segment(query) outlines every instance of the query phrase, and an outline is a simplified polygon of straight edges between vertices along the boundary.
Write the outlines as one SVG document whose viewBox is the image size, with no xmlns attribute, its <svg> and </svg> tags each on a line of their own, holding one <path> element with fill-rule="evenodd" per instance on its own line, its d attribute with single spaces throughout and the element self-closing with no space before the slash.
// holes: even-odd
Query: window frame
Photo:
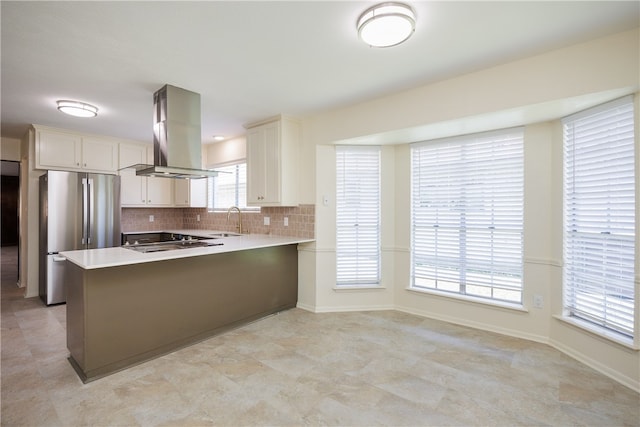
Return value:
<svg viewBox="0 0 640 427">
<path fill-rule="evenodd" d="M 222 169 L 233 167 L 238 167 L 245 164 L 245 175 L 244 179 L 245 191 L 245 198 L 244 205 L 238 201 L 239 193 L 239 186 L 240 182 L 238 180 L 239 175 L 236 173 L 235 194 L 235 200 L 234 204 L 224 207 L 217 207 L 213 206 L 215 194 L 215 180 L 217 177 L 208 178 L 207 193 L 207 211 L 212 213 L 221 212 L 225 212 L 232 206 L 238 206 L 242 211 L 259 212 L 261 208 L 246 206 L 246 186 L 247 184 L 246 169 L 247 164 L 246 159 L 241 159 L 236 161 L 208 166 L 208 168 L 220 171 Z M 224 171 L 219 173 L 225 173 Z"/>
<path fill-rule="evenodd" d="M 381 248 L 382 194 L 382 146 L 335 146 L 336 188 L 336 289 L 381 287 L 382 252 Z M 376 160 L 372 156 L 359 159 L 352 158 L 359 153 L 375 154 Z M 377 162 L 377 169 L 373 172 L 370 167 Z M 352 156 L 347 164 L 345 156 Z M 358 191 L 352 191 L 355 185 Z M 350 261 L 346 261 L 346 257 L 350 257 Z M 353 161 L 361 163 L 356 165 Z"/>
<path fill-rule="evenodd" d="M 409 290 L 437 294 L 443 296 L 494 305 L 522 309 L 524 293 L 524 128 L 518 127 L 411 144 L 411 246 L 410 279 Z M 466 173 L 471 183 L 475 176 L 472 168 L 483 160 L 471 158 L 467 161 L 451 161 L 456 148 L 462 151 L 479 147 L 482 142 L 494 144 L 504 138 L 515 141 L 516 151 L 504 154 L 506 164 L 513 169 L 506 186 L 515 188 L 514 197 L 518 207 L 510 220 L 507 216 L 496 215 L 480 220 L 474 216 L 473 207 L 465 202 L 463 210 L 457 209 L 451 204 L 448 183 L 459 179 L 464 183 L 464 179 L 455 177 L 430 182 L 431 170 L 444 177 L 446 162 L 453 164 L 450 170 L 464 178 Z M 478 258 L 487 255 L 479 253 L 477 239 L 468 249 L 469 231 L 478 235 L 487 233 L 495 244 L 499 235 L 511 236 L 506 241 L 515 242 L 516 254 L 512 259 L 501 260 L 505 268 L 501 273 L 504 278 L 496 277 L 499 269 L 491 269 L 487 275 L 478 270 Z M 435 161 L 416 159 L 420 152 L 432 154 L 438 152 L 445 156 L 441 161 Z M 446 243 L 438 247 L 429 245 L 441 231 L 450 233 L 443 236 Z M 466 190 L 475 191 L 470 184 L 459 184 L 456 188 L 462 200 Z M 429 191 L 433 207 L 422 210 L 426 201 L 418 198 L 426 196 Z M 496 290 L 504 289 L 503 295 L 514 295 L 508 298 L 496 298 Z M 474 223 L 474 227 L 465 227 L 466 215 Z M 421 166 L 430 168 L 425 174 L 427 178 L 421 176 L 423 171 L 417 171 Z M 485 167 L 482 174 L 497 180 Z M 434 190 L 425 190 L 425 178 Z M 477 281 L 467 280 L 470 272 L 474 274 Z M 448 249 L 455 250 L 456 245 L 452 242 L 458 239 L 457 252 L 447 252 Z M 493 262 L 501 256 L 497 253 L 489 257 Z M 496 248 L 503 253 L 508 244 Z M 474 155 L 488 155 L 483 149 Z M 477 203 L 484 203 L 484 199 L 472 199 Z M 459 219 L 455 219 L 455 211 L 459 212 Z M 439 250 L 446 258 L 438 257 Z M 435 248 L 430 256 L 428 248 Z M 496 226 L 511 221 L 509 225 Z M 502 222 L 495 222 L 497 216 Z M 439 279 L 444 286 L 438 286 Z M 502 197 L 500 193 L 492 197 Z M 480 295 L 488 291 L 489 295 Z M 440 216 L 439 209 L 444 216 Z"/>
<path fill-rule="evenodd" d="M 638 343 L 638 325 L 637 264 L 638 250 L 636 246 L 638 225 L 637 210 L 638 189 L 637 176 L 636 106 L 631 95 L 580 112 L 562 119 L 563 143 L 563 183 L 562 241 L 563 255 L 562 282 L 562 318 L 568 322 L 597 335 L 626 345 Z M 585 191 L 580 185 L 588 180 L 592 189 L 596 185 L 603 190 L 610 185 L 606 180 L 619 180 L 623 177 L 613 177 L 632 167 L 631 176 L 624 175 L 627 181 L 624 185 L 633 185 L 632 190 L 623 191 L 618 189 L 614 195 L 618 211 L 611 211 L 611 192 L 606 192 L 607 200 L 597 204 L 604 203 L 607 207 L 606 216 L 610 220 L 604 221 L 601 213 L 596 217 L 590 216 L 589 225 L 584 219 L 586 214 L 593 215 L 595 204 L 589 201 L 593 190 Z M 607 161 L 624 143 L 620 134 L 611 130 L 621 128 L 620 118 L 612 111 L 626 108 L 628 116 L 624 119 L 631 123 L 632 129 L 628 132 L 632 141 L 626 141 L 627 148 L 633 151 L 632 155 L 618 156 L 627 160 L 626 164 L 607 165 Z M 594 122 L 600 130 L 602 121 L 609 119 L 616 122 L 607 124 L 607 138 L 602 138 L 590 131 L 582 136 L 581 146 L 576 148 L 575 126 L 584 126 L 587 119 L 590 127 Z M 626 320 L 628 327 L 621 324 L 626 318 L 614 316 L 629 306 L 627 298 L 622 295 L 632 292 L 630 319 Z M 596 154 L 603 159 L 590 163 L 585 152 L 593 152 L 594 145 L 609 150 L 604 154 Z M 611 250 L 596 250 L 598 241 L 604 245 L 612 242 L 620 249 L 626 247 L 626 252 Z M 608 278 L 599 285 L 587 278 L 597 272 L 598 268 Z M 588 262 L 596 255 L 603 255 L 603 263 L 579 264 L 578 259 Z M 590 180 L 597 173 L 589 163 L 595 164 L 605 179 Z M 633 207 L 624 209 L 620 203 L 628 204 L 631 194 Z M 621 215 L 628 217 L 629 211 L 634 217 L 630 220 L 615 219 Z M 576 162 L 576 156 L 579 156 L 580 166 L 571 168 Z M 574 178 L 578 173 L 584 181 L 579 182 Z M 580 240 L 586 246 L 579 252 Z M 617 118 L 606 118 L 607 113 Z M 631 255 L 631 261 L 623 261 Z M 609 261 L 615 258 L 615 266 Z M 596 315 L 593 311 L 599 311 L 601 316 Z"/>
</svg>

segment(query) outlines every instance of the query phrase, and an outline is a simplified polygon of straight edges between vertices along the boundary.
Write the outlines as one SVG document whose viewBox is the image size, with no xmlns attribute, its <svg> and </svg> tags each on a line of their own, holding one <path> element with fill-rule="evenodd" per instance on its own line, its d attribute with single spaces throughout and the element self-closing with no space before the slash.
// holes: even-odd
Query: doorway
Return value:
<svg viewBox="0 0 640 427">
<path fill-rule="evenodd" d="M 2 160 L 0 166 L 0 194 L 1 198 L 0 221 L 0 246 L 17 246 L 19 241 L 19 185 L 20 163 L 15 161 L 6 161 Z"/>
</svg>

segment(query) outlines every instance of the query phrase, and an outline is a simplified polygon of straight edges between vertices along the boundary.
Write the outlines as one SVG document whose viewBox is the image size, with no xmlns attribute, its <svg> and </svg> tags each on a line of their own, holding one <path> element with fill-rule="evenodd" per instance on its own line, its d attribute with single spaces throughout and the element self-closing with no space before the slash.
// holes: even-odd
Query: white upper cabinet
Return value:
<svg viewBox="0 0 640 427">
<path fill-rule="evenodd" d="M 137 176 L 134 169 L 122 169 L 119 173 L 121 177 L 121 205 L 124 207 L 169 207 L 173 206 L 173 195 L 174 189 L 173 184 L 174 180 L 167 178 L 158 178 Z M 152 147 L 141 144 L 135 144 L 121 143 L 119 160 L 121 169 L 137 164 L 147 164 L 152 163 L 153 156 Z"/>
<path fill-rule="evenodd" d="M 80 171 L 115 174 L 118 169 L 118 143 L 109 139 L 91 136 L 84 136 L 80 134 L 41 127 L 34 126 L 36 133 L 36 169 Z"/>
<path fill-rule="evenodd" d="M 124 207 L 140 206 L 144 207 L 147 206 L 146 186 L 147 182 L 145 177 L 136 176 L 135 169 L 123 169 L 119 171 L 121 178 L 121 205 Z M 131 144 L 121 144 L 120 149 L 119 160 L 121 168 L 125 168 L 137 164 L 143 164 L 147 163 L 147 148 L 145 145 Z"/>
<path fill-rule="evenodd" d="M 174 200 L 175 206 L 188 207 L 198 207 L 202 208 L 207 207 L 207 183 L 208 179 L 203 178 L 201 179 L 176 179 L 174 182 L 175 193 L 174 191 Z"/>
<path fill-rule="evenodd" d="M 175 179 L 171 178 L 164 178 L 148 177 L 147 179 L 147 206 L 152 207 L 170 207 L 174 206 L 174 185 Z"/>
<path fill-rule="evenodd" d="M 252 124 L 247 126 L 247 205 L 252 206 L 295 206 L 299 204 L 298 153 L 298 146 L 300 142 L 300 124 L 295 120 L 282 115 L 261 122 Z"/>
<path fill-rule="evenodd" d="M 92 137 L 83 137 L 82 142 L 82 168 L 94 171 L 112 172 L 117 174 L 118 166 L 118 144 L 115 142 Z"/>
</svg>

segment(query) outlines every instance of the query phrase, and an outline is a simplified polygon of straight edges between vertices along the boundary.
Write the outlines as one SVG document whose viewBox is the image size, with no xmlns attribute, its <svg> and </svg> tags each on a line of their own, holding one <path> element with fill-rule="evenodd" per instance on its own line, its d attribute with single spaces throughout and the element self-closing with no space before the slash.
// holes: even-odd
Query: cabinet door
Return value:
<svg viewBox="0 0 640 427">
<path fill-rule="evenodd" d="M 298 146 L 300 142 L 300 127 L 297 121 L 282 116 L 275 120 L 261 123 L 248 128 L 247 133 L 247 205 L 252 206 L 296 206 L 298 202 L 298 153 Z"/>
<path fill-rule="evenodd" d="M 121 179 L 121 204 L 123 207 L 146 206 L 147 202 L 147 178 L 136 176 L 134 169 L 124 169 L 119 172 Z M 119 163 L 121 169 L 133 165 L 146 163 L 147 155 L 147 147 L 142 145 L 130 144 L 120 144 Z"/>
<path fill-rule="evenodd" d="M 280 201 L 280 131 L 278 122 L 272 122 L 250 129 L 247 133 L 247 203 L 254 206 L 277 205 Z"/>
<path fill-rule="evenodd" d="M 207 178 L 201 179 L 178 179 L 174 181 L 174 206 L 197 207 L 207 207 Z"/>
<path fill-rule="evenodd" d="M 190 206 L 190 179 L 177 179 L 174 183 L 174 200 L 175 206 Z"/>
<path fill-rule="evenodd" d="M 195 207 L 206 208 L 207 206 L 208 178 L 204 178 L 202 179 L 197 179 L 189 180 L 190 182 L 189 188 L 190 192 L 189 197 L 189 207 Z"/>
<path fill-rule="evenodd" d="M 117 144 L 111 141 L 94 138 L 82 138 L 82 168 L 85 169 L 98 172 L 104 172 L 113 173 L 118 171 L 118 148 Z"/>
<path fill-rule="evenodd" d="M 120 171 L 121 183 L 121 207 L 139 207 L 146 206 L 146 178 L 137 176 L 136 177 L 135 170 L 126 170 Z"/>
<path fill-rule="evenodd" d="M 174 188 L 173 184 L 176 179 L 164 178 L 148 177 L 147 180 L 147 206 L 165 207 L 173 205 L 174 201 L 173 198 Z"/>
<path fill-rule="evenodd" d="M 279 123 L 271 123 L 264 126 L 264 198 L 263 203 L 278 204 L 281 200 L 281 166 L 280 161 L 281 157 Z"/>
<path fill-rule="evenodd" d="M 146 204 L 150 207 L 171 207 L 174 202 L 174 183 L 175 179 L 166 178 L 147 177 L 146 179 Z M 153 164 L 154 156 L 152 145 L 151 146 L 146 147 L 146 163 Z"/>
<path fill-rule="evenodd" d="M 36 146 L 36 169 L 45 169 L 79 170 L 81 167 L 81 160 L 82 150 L 81 146 L 82 140 L 79 135 L 68 133 L 49 131 L 42 131 L 37 131 Z"/>
<path fill-rule="evenodd" d="M 247 173 L 247 204 L 251 206 L 260 206 L 265 194 L 265 164 L 266 152 L 265 133 L 262 126 L 248 129 L 246 139 Z"/>
</svg>

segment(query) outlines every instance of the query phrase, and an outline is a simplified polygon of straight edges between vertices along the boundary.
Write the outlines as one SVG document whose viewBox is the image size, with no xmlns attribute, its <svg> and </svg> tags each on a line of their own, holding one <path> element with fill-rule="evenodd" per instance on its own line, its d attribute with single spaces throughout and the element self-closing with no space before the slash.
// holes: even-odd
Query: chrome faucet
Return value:
<svg viewBox="0 0 640 427">
<path fill-rule="evenodd" d="M 237 228 L 239 233 L 242 234 L 243 231 L 242 226 L 242 220 L 241 211 L 237 206 L 233 206 L 228 209 L 227 218 L 227 224 L 229 221 L 230 215 L 233 210 L 237 210 L 238 214 L 238 224 Z"/>
</svg>

